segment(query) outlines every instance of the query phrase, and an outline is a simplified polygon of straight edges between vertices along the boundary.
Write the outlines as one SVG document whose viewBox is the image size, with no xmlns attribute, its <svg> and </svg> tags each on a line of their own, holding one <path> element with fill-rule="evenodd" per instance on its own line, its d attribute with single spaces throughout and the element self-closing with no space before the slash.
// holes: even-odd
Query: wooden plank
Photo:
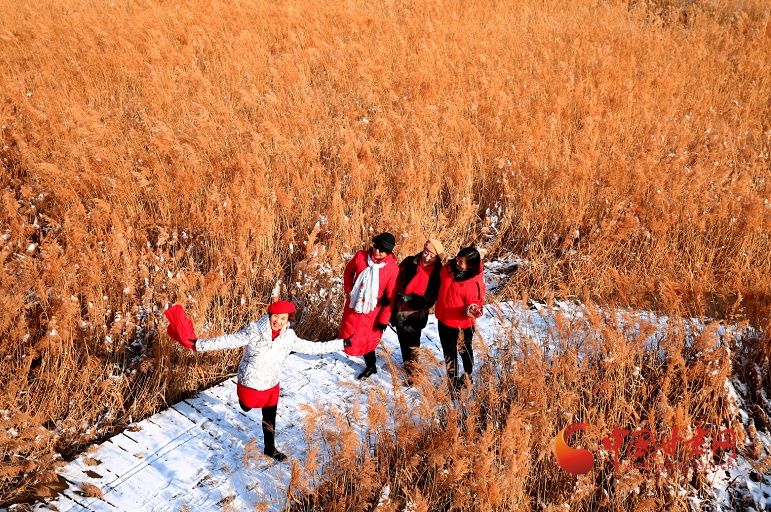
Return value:
<svg viewBox="0 0 771 512">
<path fill-rule="evenodd" d="M 178 444 L 181 438 L 187 438 L 201 428 L 197 424 L 175 410 L 167 410 L 145 420 L 139 424 L 143 429 L 136 432 L 124 431 L 125 436 L 135 442 L 137 450 L 144 452 L 146 456 L 165 449 L 171 445 Z"/>
<path fill-rule="evenodd" d="M 64 491 L 55 504 L 60 510 L 66 510 L 81 511 L 83 510 L 103 512 L 114 512 L 120 509 L 109 502 L 99 498 L 83 496 L 80 495 L 80 489 L 72 487 Z M 69 507 L 67 510 L 61 507 L 65 505 Z M 105 499 L 109 499 L 106 495 Z M 103 488 L 102 491 L 106 493 Z"/>
</svg>

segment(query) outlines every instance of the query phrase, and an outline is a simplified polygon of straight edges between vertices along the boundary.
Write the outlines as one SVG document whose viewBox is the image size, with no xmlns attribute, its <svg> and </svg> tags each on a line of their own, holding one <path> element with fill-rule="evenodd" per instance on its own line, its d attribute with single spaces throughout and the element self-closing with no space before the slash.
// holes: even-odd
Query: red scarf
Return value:
<svg viewBox="0 0 771 512">
<path fill-rule="evenodd" d="M 417 272 L 405 288 L 404 294 L 409 294 L 413 293 L 419 295 L 424 295 L 426 291 L 431 273 L 436 263 L 435 262 L 425 267 L 420 261 L 417 266 Z"/>
<path fill-rule="evenodd" d="M 275 330 L 271 329 L 272 333 L 272 340 L 274 340 L 280 335 L 281 331 L 282 330 Z"/>
</svg>

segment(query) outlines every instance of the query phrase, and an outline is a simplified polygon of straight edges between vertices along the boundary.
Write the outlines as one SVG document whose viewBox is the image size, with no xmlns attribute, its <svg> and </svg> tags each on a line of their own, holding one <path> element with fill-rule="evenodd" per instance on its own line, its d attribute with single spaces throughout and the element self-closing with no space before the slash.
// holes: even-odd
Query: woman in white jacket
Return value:
<svg viewBox="0 0 771 512">
<path fill-rule="evenodd" d="M 299 338 L 289 326 L 289 318 L 295 311 L 294 303 L 286 301 L 277 301 L 269 306 L 268 313 L 238 332 L 213 338 L 192 340 L 193 346 L 184 345 L 199 352 L 246 347 L 244 354 L 239 364 L 237 391 L 241 408 L 245 411 L 255 408 L 262 408 L 262 426 L 264 437 L 264 454 L 280 461 L 286 460 L 286 456 L 275 448 L 275 424 L 280 385 L 279 376 L 284 361 L 291 352 L 297 352 L 309 354 L 319 354 L 343 350 L 350 342 L 346 340 L 338 339 L 326 342 L 314 342 Z"/>
</svg>

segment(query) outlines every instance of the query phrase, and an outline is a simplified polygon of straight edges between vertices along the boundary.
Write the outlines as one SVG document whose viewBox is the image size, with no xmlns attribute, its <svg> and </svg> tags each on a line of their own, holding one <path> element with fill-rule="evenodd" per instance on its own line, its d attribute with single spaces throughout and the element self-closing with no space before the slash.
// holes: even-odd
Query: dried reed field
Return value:
<svg viewBox="0 0 771 512">
<path fill-rule="evenodd" d="M 698 1 L 345 1 L 18 1 L 0 0 L 0 390 L 0 505 L 28 498 L 62 458 L 233 372 L 239 354 L 194 356 L 182 352 L 165 335 L 164 307 L 179 301 L 194 315 L 199 334 L 220 334 L 260 315 L 275 288 L 299 304 L 298 332 L 307 338 L 335 336 L 342 298 L 338 281 L 346 257 L 382 228 L 397 234 L 400 256 L 416 252 L 429 233 L 439 235 L 451 252 L 471 242 L 485 247 L 488 259 L 514 253 L 525 260 L 500 297 L 574 297 L 586 303 L 612 304 L 750 323 L 759 337 L 743 345 L 742 359 L 765 369 L 756 385 L 771 392 L 766 331 L 771 303 L 771 187 L 768 162 L 771 139 L 771 20 L 766 0 Z M 599 408 L 608 422 L 628 418 L 629 410 L 648 411 L 716 424 L 726 419 L 722 381 L 708 375 L 716 367 L 723 378 L 743 367 L 722 349 L 711 353 L 715 364 L 683 356 L 682 337 L 675 329 L 667 362 L 644 364 L 645 352 L 609 329 L 597 352 L 621 350 L 614 368 L 580 363 L 568 350 L 547 369 L 539 359 L 519 359 L 504 376 L 492 369 L 482 396 L 460 421 L 445 420 L 448 429 L 464 427 L 456 439 L 408 430 L 409 444 L 385 443 L 365 468 L 373 474 L 392 463 L 410 476 L 398 492 L 414 493 L 415 510 L 444 509 L 450 488 L 470 493 L 477 484 L 461 479 L 473 468 L 479 485 L 491 481 L 492 461 L 520 471 L 499 482 L 480 510 L 539 509 L 573 484 L 548 464 L 544 440 L 561 428 L 560 411 L 574 415 Z M 651 496 L 570 502 L 574 507 L 649 510 L 683 507 L 658 485 Z M 405 448 L 461 462 L 448 484 L 428 471 L 410 473 Z M 344 509 L 357 508 L 343 478 L 297 505 L 330 496 Z M 649 388 L 632 394 L 626 370 L 643 366 Z M 575 390 L 559 411 L 549 404 L 556 388 Z M 466 459 L 457 448 L 463 437 L 481 447 Z M 341 472 L 361 459 L 340 456 Z M 453 498 L 461 509 L 473 506 L 456 492 Z M 598 388 L 614 398 L 583 397 Z M 608 489 L 602 478 L 586 489 Z"/>
</svg>

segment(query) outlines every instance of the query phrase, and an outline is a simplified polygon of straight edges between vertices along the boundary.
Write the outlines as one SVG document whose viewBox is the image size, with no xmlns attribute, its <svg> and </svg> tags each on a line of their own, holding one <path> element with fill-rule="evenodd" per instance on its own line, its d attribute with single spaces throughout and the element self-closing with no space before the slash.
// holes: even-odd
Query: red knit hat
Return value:
<svg viewBox="0 0 771 512">
<path fill-rule="evenodd" d="M 268 314 L 292 314 L 296 312 L 296 307 L 292 302 L 288 301 L 277 301 L 268 306 Z"/>
</svg>

